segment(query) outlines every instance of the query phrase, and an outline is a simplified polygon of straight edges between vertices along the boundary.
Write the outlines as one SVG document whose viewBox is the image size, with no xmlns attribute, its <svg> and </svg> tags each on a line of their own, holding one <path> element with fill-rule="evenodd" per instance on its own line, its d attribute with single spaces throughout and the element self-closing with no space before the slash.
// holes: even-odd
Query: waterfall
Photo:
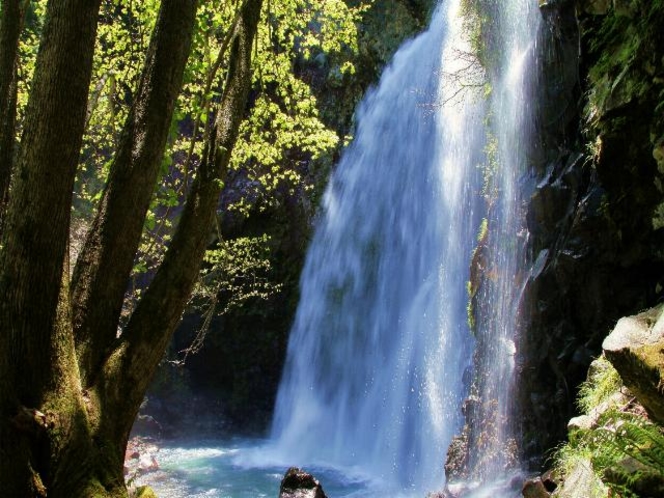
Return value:
<svg viewBox="0 0 664 498">
<path fill-rule="evenodd" d="M 287 359 L 276 403 L 271 439 L 280 454 L 297 466 L 314 463 L 357 469 L 392 489 L 416 494 L 441 488 L 444 483 L 442 468 L 448 446 L 464 425 L 461 406 L 470 392 L 475 341 L 468 324 L 468 286 L 471 263 L 483 218 L 489 218 L 492 246 L 487 249 L 491 260 L 502 265 L 496 276 L 502 284 L 478 293 L 495 312 L 492 319 L 479 319 L 476 326 L 490 328 L 491 368 L 496 368 L 489 391 L 474 394 L 496 398 L 500 407 L 508 405 L 513 339 L 507 335 L 514 327 L 515 277 L 525 253 L 516 230 L 521 200 L 518 182 L 523 172 L 522 93 L 528 45 L 520 38 L 535 0 L 508 0 L 500 5 L 504 61 L 500 62 L 492 98 L 485 98 L 475 90 L 478 67 L 462 29 L 461 0 L 446 0 L 437 7 L 428 30 L 401 47 L 375 89 L 371 90 L 357 111 L 357 132 L 332 177 L 325 195 L 301 279 L 301 298 L 290 336 Z M 496 156 L 499 172 L 487 180 L 487 146 L 494 141 L 498 144 Z"/>
</svg>

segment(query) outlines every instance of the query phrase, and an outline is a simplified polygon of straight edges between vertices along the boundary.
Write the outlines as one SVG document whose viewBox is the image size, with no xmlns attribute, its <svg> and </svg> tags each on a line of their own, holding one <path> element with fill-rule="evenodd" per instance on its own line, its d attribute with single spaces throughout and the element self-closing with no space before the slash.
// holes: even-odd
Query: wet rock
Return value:
<svg viewBox="0 0 664 498">
<path fill-rule="evenodd" d="M 155 471 L 160 469 L 159 465 L 154 454 L 144 454 L 139 457 L 138 469 L 139 469 L 141 473 L 145 473 Z"/>
<path fill-rule="evenodd" d="M 162 432 L 162 426 L 153 416 L 149 415 L 139 414 L 135 420 L 133 428 L 133 432 L 142 436 L 157 437 L 161 436 Z"/>
<path fill-rule="evenodd" d="M 468 446 L 468 428 L 466 425 L 462 434 L 454 437 L 448 448 L 446 460 L 444 467 L 447 482 L 454 480 L 463 479 L 467 477 L 467 473 L 469 454 L 470 454 Z"/>
<path fill-rule="evenodd" d="M 551 496 L 540 476 L 532 479 L 527 480 L 524 484 L 522 490 L 522 494 L 524 498 L 547 498 Z"/>
<path fill-rule="evenodd" d="M 558 487 L 558 483 L 552 471 L 547 471 L 541 476 L 541 480 L 545 488 L 548 492 L 553 493 Z"/>
<path fill-rule="evenodd" d="M 312 475 L 298 468 L 291 467 L 285 474 L 281 482 L 279 498 L 327 498 L 319 481 Z"/>
<path fill-rule="evenodd" d="M 625 384 L 654 420 L 660 423 L 664 423 L 664 398 L 662 388 L 664 381 L 664 306 L 659 306 L 634 316 L 626 317 L 619 320 L 613 331 L 604 341 L 603 348 L 607 358 L 617 370 Z"/>
<path fill-rule="evenodd" d="M 125 477 L 132 478 L 151 472 L 157 471 L 160 467 L 156 457 L 159 449 L 154 439 L 150 438 L 137 437 L 133 437 L 128 443 L 125 454 L 124 469 Z"/>
<path fill-rule="evenodd" d="M 469 495 L 478 488 L 478 482 L 462 481 L 452 482 L 447 484 L 444 491 L 440 494 L 440 498 L 462 498 Z"/>
</svg>

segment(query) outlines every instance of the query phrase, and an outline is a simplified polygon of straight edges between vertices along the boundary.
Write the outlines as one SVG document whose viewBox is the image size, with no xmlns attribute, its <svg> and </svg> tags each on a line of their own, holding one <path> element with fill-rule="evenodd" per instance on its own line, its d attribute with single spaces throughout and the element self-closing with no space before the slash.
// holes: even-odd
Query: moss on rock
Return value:
<svg viewBox="0 0 664 498">
<path fill-rule="evenodd" d="M 664 306 L 659 306 L 634 316 L 624 318 L 619 321 L 614 330 L 603 343 L 604 353 L 619 373 L 624 383 L 636 397 L 655 421 L 664 425 Z"/>
</svg>

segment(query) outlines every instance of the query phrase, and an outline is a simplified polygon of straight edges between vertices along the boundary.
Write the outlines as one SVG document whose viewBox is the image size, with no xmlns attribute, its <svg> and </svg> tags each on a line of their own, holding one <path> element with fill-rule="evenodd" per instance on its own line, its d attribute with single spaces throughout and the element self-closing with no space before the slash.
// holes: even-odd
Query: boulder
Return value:
<svg viewBox="0 0 664 498">
<path fill-rule="evenodd" d="M 281 482 L 279 498 L 327 498 L 319 481 L 312 475 L 298 468 L 290 467 Z"/>
<path fill-rule="evenodd" d="M 537 477 L 532 479 L 527 480 L 524 484 L 522 490 L 522 494 L 524 498 L 547 498 L 551 496 L 551 493 L 547 489 L 541 477 Z"/>
<path fill-rule="evenodd" d="M 159 437 L 162 433 L 162 426 L 153 416 L 138 413 L 132 429 L 132 432 L 137 435 L 149 437 Z"/>
<path fill-rule="evenodd" d="M 128 441 L 125 454 L 124 467 L 124 473 L 126 478 L 131 479 L 141 475 L 159 470 L 160 467 L 156 457 L 159 450 L 154 439 L 150 438 L 134 437 Z"/>
<path fill-rule="evenodd" d="M 608 489 L 595 474 L 592 469 L 592 463 L 588 460 L 578 460 L 566 475 L 561 487 L 557 489 L 555 494 L 556 498 L 588 498 L 594 496 L 608 496 Z"/>
<path fill-rule="evenodd" d="M 607 400 L 591 409 L 587 414 L 571 418 L 567 426 L 570 439 L 573 438 L 577 432 L 594 430 L 598 427 L 601 416 L 609 410 L 614 408 L 628 405 L 630 401 L 629 396 L 623 392 L 621 391 L 615 393 Z"/>
<path fill-rule="evenodd" d="M 612 332 L 604 341 L 602 346 L 607 358 L 617 370 L 625 384 L 654 421 L 664 425 L 664 304 L 634 316 L 621 318 Z"/>
</svg>

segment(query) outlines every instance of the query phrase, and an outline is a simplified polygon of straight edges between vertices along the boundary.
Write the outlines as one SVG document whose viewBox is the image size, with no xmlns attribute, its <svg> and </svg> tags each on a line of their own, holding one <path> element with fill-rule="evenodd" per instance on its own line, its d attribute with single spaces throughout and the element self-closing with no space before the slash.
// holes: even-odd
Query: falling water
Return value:
<svg viewBox="0 0 664 498">
<path fill-rule="evenodd" d="M 468 466 L 469 476 L 482 482 L 492 481 L 519 470 L 520 440 L 513 392 L 517 370 L 516 360 L 519 346 L 520 314 L 524 288 L 528 274 L 527 255 L 529 236 L 525 223 L 527 203 L 533 188 L 528 162 L 534 138 L 534 108 L 531 104 L 534 87 L 537 52 L 537 38 L 541 17 L 536 1 L 510 0 L 501 5 L 494 23 L 496 67 L 492 80 L 493 91 L 489 104 L 491 112 L 487 117 L 488 143 L 488 163 L 493 163 L 488 175 L 485 191 L 487 201 L 486 230 L 475 255 L 474 268 L 474 311 L 477 342 L 474 367 L 474 380 L 467 408 L 471 451 Z"/>
<path fill-rule="evenodd" d="M 445 484 L 442 469 L 448 445 L 464 424 L 460 406 L 469 393 L 474 342 L 467 319 L 469 269 L 481 219 L 487 216 L 498 244 L 487 249 L 500 268 L 496 276 L 502 283 L 483 295 L 495 313 L 494 320 L 478 320 L 478 326 L 490 326 L 497 370 L 488 395 L 507 405 L 510 353 L 508 332 L 514 328 L 514 283 L 523 253 L 518 233 L 520 201 L 518 181 L 524 168 L 522 131 L 524 67 L 528 62 L 528 35 L 520 28 L 530 23 L 531 0 L 508 0 L 500 7 L 504 58 L 497 73 L 500 82 L 489 100 L 474 92 L 478 67 L 463 34 L 459 0 L 448 0 L 438 6 L 429 29 L 400 49 L 375 90 L 369 93 L 357 112 L 357 134 L 331 178 L 301 279 L 301 299 L 290 337 L 287 361 L 279 391 L 271 438 L 280 454 L 294 465 L 320 464 L 357 469 L 393 490 L 422 494 Z M 488 136 L 496 137 L 499 170 L 489 188 L 496 195 L 487 202 L 486 165 Z"/>
</svg>

